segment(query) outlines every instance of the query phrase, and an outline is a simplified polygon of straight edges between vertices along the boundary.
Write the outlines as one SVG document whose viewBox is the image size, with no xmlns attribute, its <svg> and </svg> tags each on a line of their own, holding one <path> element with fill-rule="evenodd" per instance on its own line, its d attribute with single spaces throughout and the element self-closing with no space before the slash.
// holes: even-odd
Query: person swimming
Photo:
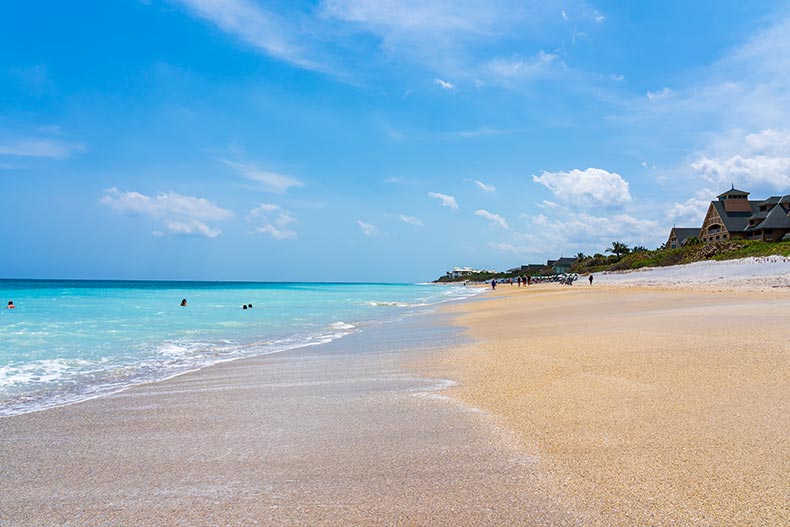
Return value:
<svg viewBox="0 0 790 527">
<path fill-rule="evenodd" d="M 16 307 L 13 302 L 14 301 L 8 301 L 7 309 L 15 309 Z"/>
<path fill-rule="evenodd" d="M 244 304 L 242 308 L 243 309 L 245 310 L 248 309 L 247 304 Z"/>
<path fill-rule="evenodd" d="M 186 307 L 188 304 L 186 299 L 182 299 L 181 303 L 180 304 L 181 307 Z"/>
</svg>

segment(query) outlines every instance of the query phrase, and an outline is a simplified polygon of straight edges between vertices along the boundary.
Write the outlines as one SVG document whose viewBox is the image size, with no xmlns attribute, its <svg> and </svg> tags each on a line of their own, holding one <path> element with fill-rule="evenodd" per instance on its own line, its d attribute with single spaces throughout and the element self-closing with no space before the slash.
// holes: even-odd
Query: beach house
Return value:
<svg viewBox="0 0 790 527">
<path fill-rule="evenodd" d="M 748 224 L 745 230 L 746 238 L 751 239 L 765 241 L 778 241 L 790 238 L 790 195 L 783 196 L 773 196 L 758 204 L 758 210 L 748 218 Z"/>
<path fill-rule="evenodd" d="M 489 270 L 477 269 L 469 267 L 454 267 L 452 271 L 446 272 L 446 276 L 452 279 L 457 279 L 466 276 L 483 273 L 496 273 L 496 270 Z"/>
<path fill-rule="evenodd" d="M 665 245 L 666 248 L 671 249 L 683 246 L 688 239 L 695 237 L 699 237 L 700 229 L 698 228 L 681 228 L 673 227 L 670 232 L 669 238 Z"/>
<path fill-rule="evenodd" d="M 690 238 L 696 236 L 703 242 L 711 242 L 734 239 L 744 239 L 768 241 L 777 241 L 790 238 L 790 195 L 780 196 L 773 196 L 764 200 L 750 200 L 748 192 L 733 187 L 716 197 L 718 198 L 710 203 L 701 228 L 672 228 L 665 248 L 673 249 L 681 246 Z"/>
<path fill-rule="evenodd" d="M 577 258 L 565 257 L 561 257 L 556 260 L 547 260 L 547 267 L 551 267 L 555 274 L 562 274 L 570 272 L 571 266 L 577 262 Z"/>
<path fill-rule="evenodd" d="M 711 202 L 700 232 L 699 238 L 704 242 L 733 239 L 750 239 L 766 241 L 778 241 L 790 232 L 790 195 L 784 196 L 773 196 L 765 200 L 748 200 L 749 193 L 733 188 L 717 196 L 717 200 Z"/>
</svg>

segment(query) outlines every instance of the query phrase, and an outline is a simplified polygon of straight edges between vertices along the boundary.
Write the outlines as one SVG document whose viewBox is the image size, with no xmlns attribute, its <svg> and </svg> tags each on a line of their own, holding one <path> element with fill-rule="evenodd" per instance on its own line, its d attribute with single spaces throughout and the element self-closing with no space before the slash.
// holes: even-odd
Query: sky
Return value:
<svg viewBox="0 0 790 527">
<path fill-rule="evenodd" d="M 113 1 L 5 0 L 0 18 L 0 278 L 39 278 L 411 282 L 435 279 L 456 265 L 498 270 L 582 253 L 602 253 L 614 241 L 654 248 L 666 241 L 671 227 L 698 227 L 712 197 L 733 186 L 751 192 L 753 200 L 790 192 L 790 2 L 717 0 L 644 2 L 552 0 L 119 0 Z"/>
</svg>

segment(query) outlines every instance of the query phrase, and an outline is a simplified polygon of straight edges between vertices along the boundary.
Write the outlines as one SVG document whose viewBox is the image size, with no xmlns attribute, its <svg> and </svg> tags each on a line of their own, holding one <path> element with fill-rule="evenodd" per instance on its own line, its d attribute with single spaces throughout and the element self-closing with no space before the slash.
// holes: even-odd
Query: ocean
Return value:
<svg viewBox="0 0 790 527">
<path fill-rule="evenodd" d="M 0 415 L 13 415 L 76 402 L 110 393 L 134 384 L 161 380 L 219 362 L 326 343 L 370 327 L 428 311 L 438 304 L 475 295 L 479 291 L 457 286 L 396 284 L 104 281 L 0 280 Z M 4 309 L 10 299 L 17 308 Z M 187 299 L 187 307 L 180 307 L 181 299 Z"/>
</svg>

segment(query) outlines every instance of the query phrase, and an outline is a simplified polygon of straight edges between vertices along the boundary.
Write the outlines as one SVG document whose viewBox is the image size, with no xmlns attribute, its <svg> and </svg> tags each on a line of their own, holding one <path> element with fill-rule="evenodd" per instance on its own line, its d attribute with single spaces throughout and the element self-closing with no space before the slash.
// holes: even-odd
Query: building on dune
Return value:
<svg viewBox="0 0 790 527">
<path fill-rule="evenodd" d="M 790 238 L 790 195 L 780 196 L 773 196 L 765 200 L 750 200 L 748 192 L 736 189 L 732 186 L 730 190 L 718 195 L 716 200 L 711 202 L 702 225 L 700 229 L 672 228 L 666 246 L 671 249 L 682 246 L 689 238 L 696 236 L 703 242 L 712 242 L 724 240 L 739 239 L 770 241 L 777 241 Z"/>
<path fill-rule="evenodd" d="M 700 229 L 698 228 L 681 228 L 673 227 L 670 233 L 669 238 L 666 244 L 666 248 L 673 249 L 684 245 L 687 240 L 694 237 L 699 237 Z"/>
</svg>

